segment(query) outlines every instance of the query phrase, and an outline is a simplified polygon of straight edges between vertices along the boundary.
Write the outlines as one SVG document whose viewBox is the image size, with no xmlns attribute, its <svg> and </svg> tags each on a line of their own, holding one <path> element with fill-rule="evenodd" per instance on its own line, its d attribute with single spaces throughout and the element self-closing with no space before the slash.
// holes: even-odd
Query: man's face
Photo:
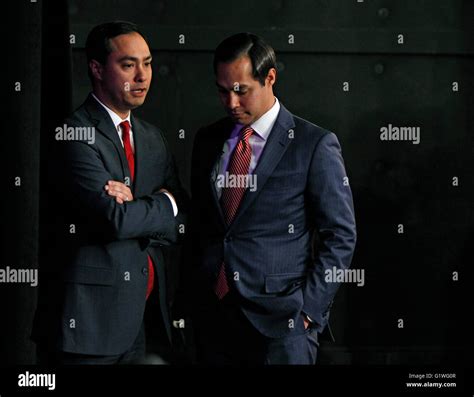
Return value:
<svg viewBox="0 0 474 397">
<path fill-rule="evenodd" d="M 117 36 L 110 40 L 110 45 L 112 49 L 104 66 L 93 59 L 91 67 L 94 75 L 98 80 L 98 87 L 100 98 L 108 106 L 119 114 L 128 114 L 129 111 L 143 104 L 150 86 L 152 75 L 151 59 L 152 60 L 149 48 L 146 42 L 140 34 L 134 32 Z"/>
<path fill-rule="evenodd" d="M 273 106 L 275 100 L 272 88 L 276 78 L 276 73 L 275 69 L 270 69 L 263 87 L 252 75 L 252 65 L 249 56 L 242 56 L 234 61 L 227 63 L 218 63 L 216 73 L 216 86 L 217 84 L 220 99 L 230 117 L 236 122 L 245 125 L 249 125 L 257 120 Z"/>
</svg>

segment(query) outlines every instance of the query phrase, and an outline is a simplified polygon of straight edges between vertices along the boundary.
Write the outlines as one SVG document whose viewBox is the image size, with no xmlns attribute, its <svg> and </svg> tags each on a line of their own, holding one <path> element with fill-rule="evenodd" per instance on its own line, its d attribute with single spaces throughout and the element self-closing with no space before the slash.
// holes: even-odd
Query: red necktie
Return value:
<svg viewBox="0 0 474 397">
<path fill-rule="evenodd" d="M 128 121 L 124 121 L 120 124 L 122 131 L 122 139 L 126 157 L 129 167 L 131 178 L 133 183 L 135 169 L 134 154 L 131 146 L 130 139 L 130 124 Z M 152 259 L 148 254 L 148 277 L 146 297 L 147 300 L 153 288 L 154 284 L 154 269 Z"/>
<path fill-rule="evenodd" d="M 231 157 L 227 171 L 229 175 L 248 175 L 250 164 L 252 151 L 250 146 L 249 139 L 254 130 L 248 126 L 241 129 L 239 141 Z M 221 204 L 227 225 L 231 224 L 236 214 L 243 196 L 247 188 L 245 185 L 236 187 L 222 187 Z M 226 267 L 224 261 L 221 265 L 217 278 L 214 290 L 218 298 L 221 299 L 229 292 L 229 286 L 226 274 Z M 243 178 L 236 178 L 236 180 L 242 180 Z"/>
</svg>

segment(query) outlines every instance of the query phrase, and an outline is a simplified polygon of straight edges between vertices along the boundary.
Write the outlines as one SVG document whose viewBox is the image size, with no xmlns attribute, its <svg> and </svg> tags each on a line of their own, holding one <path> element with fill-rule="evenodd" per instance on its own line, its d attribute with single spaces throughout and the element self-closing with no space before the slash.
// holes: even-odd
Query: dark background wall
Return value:
<svg viewBox="0 0 474 397">
<path fill-rule="evenodd" d="M 11 65 L 7 89 L 10 100 L 7 150 L 8 168 L 4 183 L 6 203 L 2 205 L 2 236 L 2 267 L 36 267 L 40 229 L 41 179 L 52 131 L 50 127 L 83 101 L 89 91 L 84 45 L 87 34 L 93 25 L 116 18 L 137 22 L 148 37 L 153 54 L 154 74 L 152 88 L 143 107 L 133 112 L 165 130 L 186 188 L 189 184 L 191 152 L 195 132 L 201 126 L 223 116 L 217 97 L 212 69 L 212 51 L 222 39 L 235 32 L 250 31 L 262 36 L 276 49 L 279 66 L 276 95 L 290 111 L 336 133 L 341 143 L 355 202 L 359 238 L 352 267 L 365 270 L 365 286 L 343 285 L 333 307 L 331 321 L 336 343 L 323 343 L 319 362 L 341 364 L 421 364 L 456 363 L 472 354 L 472 265 L 471 248 L 474 241 L 473 190 L 473 103 L 474 2 L 458 0 L 317 0 L 242 2 L 226 4 L 220 1 L 89 1 L 71 0 L 63 5 L 22 2 L 18 7 L 9 44 L 20 66 Z M 29 286 L 0 285 L 5 317 L 0 344 L 0 363 L 23 364 L 34 361 L 33 345 L 28 339 L 37 291 Z M 387 125 L 420 127 L 420 143 L 380 140 L 380 128 Z M 25 89 L 19 93 L 12 90 L 15 81 L 22 81 Z M 23 176 L 21 188 L 14 184 L 17 175 Z M 184 130 L 186 138 L 180 139 L 180 130 Z"/>
</svg>

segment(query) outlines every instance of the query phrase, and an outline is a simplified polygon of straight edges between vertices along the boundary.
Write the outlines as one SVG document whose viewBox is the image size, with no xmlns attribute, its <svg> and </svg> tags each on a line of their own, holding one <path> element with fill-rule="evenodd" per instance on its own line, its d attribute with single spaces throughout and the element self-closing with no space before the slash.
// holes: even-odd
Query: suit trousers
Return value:
<svg viewBox="0 0 474 397">
<path fill-rule="evenodd" d="M 314 365 L 316 361 L 318 345 L 318 332 L 312 328 L 304 329 L 303 321 L 296 322 L 296 326 L 290 335 L 280 338 L 270 338 L 263 335 L 256 330 L 242 312 L 240 300 L 233 292 L 229 292 L 221 302 L 214 296 L 207 297 L 207 304 L 200 309 L 194 321 L 195 325 L 197 359 L 199 364 L 208 365 L 227 366 L 298 365 Z"/>
</svg>

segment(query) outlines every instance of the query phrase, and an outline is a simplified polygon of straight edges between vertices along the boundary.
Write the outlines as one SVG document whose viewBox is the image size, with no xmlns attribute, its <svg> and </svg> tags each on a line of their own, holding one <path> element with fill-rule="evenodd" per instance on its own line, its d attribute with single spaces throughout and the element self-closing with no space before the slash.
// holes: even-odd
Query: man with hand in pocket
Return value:
<svg viewBox="0 0 474 397">
<path fill-rule="evenodd" d="M 325 269 L 344 269 L 350 266 L 356 241 L 356 230 L 351 190 L 348 185 L 340 146 L 336 135 L 294 115 L 284 107 L 274 95 L 273 90 L 277 75 L 275 54 L 272 48 L 259 37 L 249 33 L 240 33 L 225 39 L 215 50 L 214 65 L 218 94 L 228 116 L 198 131 L 195 139 L 192 164 L 192 259 L 192 278 L 187 285 L 193 299 L 192 311 L 198 361 L 207 365 L 315 364 L 319 333 L 326 327 L 331 305 L 339 284 L 325 281 Z M 313 254 L 312 242 L 315 233 L 319 242 Z"/>
</svg>

